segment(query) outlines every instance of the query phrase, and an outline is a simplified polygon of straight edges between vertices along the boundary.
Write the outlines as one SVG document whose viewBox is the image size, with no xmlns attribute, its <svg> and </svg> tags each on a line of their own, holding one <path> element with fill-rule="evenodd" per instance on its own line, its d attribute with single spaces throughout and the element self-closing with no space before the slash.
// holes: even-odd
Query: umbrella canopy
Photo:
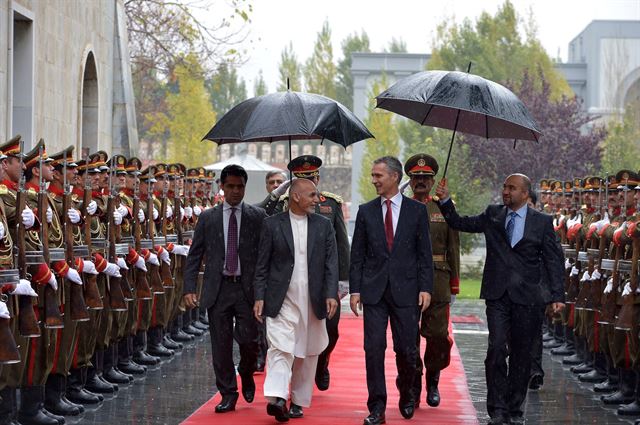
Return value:
<svg viewBox="0 0 640 425">
<path fill-rule="evenodd" d="M 378 107 L 407 117 L 424 125 L 459 131 L 487 138 L 503 138 L 538 141 L 541 132 L 525 106 L 510 90 L 499 84 L 475 75 L 456 71 L 424 71 L 404 78 L 376 97 Z"/>
<path fill-rule="evenodd" d="M 213 127 L 204 138 L 220 144 L 246 142 L 270 142 L 286 140 L 315 139 L 326 139 L 346 147 L 358 141 L 374 137 L 353 113 L 340 103 L 321 95 L 289 91 L 268 94 L 243 101 L 226 113 Z"/>
</svg>

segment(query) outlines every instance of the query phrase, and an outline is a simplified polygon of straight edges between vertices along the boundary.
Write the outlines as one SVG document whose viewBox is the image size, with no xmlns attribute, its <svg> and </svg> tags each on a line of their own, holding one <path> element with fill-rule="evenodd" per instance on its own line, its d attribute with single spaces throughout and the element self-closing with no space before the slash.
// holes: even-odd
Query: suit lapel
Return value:
<svg viewBox="0 0 640 425">
<path fill-rule="evenodd" d="M 315 229 L 317 221 L 314 213 L 308 216 L 307 240 L 307 251 L 308 263 L 310 265 L 313 252 L 313 249 L 315 245 L 315 236 L 316 232 Z"/>
<path fill-rule="evenodd" d="M 251 231 L 249 227 L 250 220 L 248 218 L 251 212 L 247 208 L 247 206 L 243 203 L 241 211 L 241 216 L 239 237 L 238 246 L 238 252 L 240 253 L 244 252 L 243 248 L 245 243 L 248 239 L 248 235 Z"/>
<path fill-rule="evenodd" d="M 499 226 L 499 232 L 502 236 L 509 247 L 511 247 L 511 244 L 509 239 L 507 236 L 506 231 L 505 220 L 506 222 L 507 212 L 508 208 L 505 206 L 503 206 L 496 217 L 497 223 L 496 225 Z"/>
<path fill-rule="evenodd" d="M 396 247 L 401 239 L 399 236 L 406 226 L 407 217 L 410 213 L 408 210 L 410 207 L 406 197 L 403 194 L 402 199 L 402 203 L 400 209 L 400 214 L 398 218 L 396 230 L 394 234 L 394 239 L 392 248 L 392 252 L 395 251 Z"/>
<path fill-rule="evenodd" d="M 286 214 L 281 214 L 281 226 L 280 226 L 290 250 L 291 254 L 295 257 L 295 251 L 294 247 L 292 230 L 291 225 L 289 214 L 285 213 Z"/>
<path fill-rule="evenodd" d="M 215 211 L 214 222 L 214 230 L 213 228 L 214 236 L 214 240 L 219 240 L 224 251 L 226 252 L 226 249 L 224 237 L 224 227 L 223 210 L 223 206 L 222 205 Z"/>
<path fill-rule="evenodd" d="M 379 224 L 375 227 L 377 227 L 379 235 L 378 237 L 384 241 L 385 247 L 387 247 L 386 238 L 384 218 L 382 211 L 382 200 L 379 196 L 374 204 L 374 208 L 375 222 Z"/>
</svg>

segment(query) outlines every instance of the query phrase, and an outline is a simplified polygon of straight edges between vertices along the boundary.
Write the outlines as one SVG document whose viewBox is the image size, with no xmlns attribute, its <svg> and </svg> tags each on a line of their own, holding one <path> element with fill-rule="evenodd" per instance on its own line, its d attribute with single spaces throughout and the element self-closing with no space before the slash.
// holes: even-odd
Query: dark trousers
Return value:
<svg viewBox="0 0 640 425">
<path fill-rule="evenodd" d="M 381 413 L 385 411 L 387 399 L 385 376 L 385 352 L 387 345 L 387 326 L 390 321 L 398 375 L 398 386 L 401 392 L 401 397 L 412 393 L 412 384 L 415 373 L 417 351 L 415 338 L 418 332 L 419 310 L 417 305 L 402 307 L 396 305 L 393 300 L 388 288 L 378 304 L 364 304 L 363 308 L 364 322 L 364 344 L 368 393 L 367 407 L 371 413 Z"/>
<path fill-rule="evenodd" d="M 255 367 L 257 346 L 256 341 L 256 322 L 253 316 L 252 306 L 246 298 L 240 284 L 228 281 L 223 278 L 216 302 L 207 312 L 210 319 L 210 331 L 212 348 L 213 366 L 216 378 L 216 386 L 222 395 L 237 392 L 237 382 L 233 358 L 233 340 L 235 339 L 240 349 L 240 362 L 237 370 L 241 376 L 249 376 L 254 373 Z"/>
<path fill-rule="evenodd" d="M 543 344 L 542 340 L 543 336 L 543 332 L 542 325 L 543 321 L 541 321 L 540 329 L 534 336 L 532 343 L 532 351 L 531 349 L 532 358 L 530 374 L 530 377 L 537 375 L 544 377 L 544 371 L 542 367 L 542 358 Z M 544 312 L 547 307 L 541 307 L 541 311 L 544 318 Z"/>
<path fill-rule="evenodd" d="M 331 319 L 326 319 L 326 326 L 328 337 L 328 345 L 318 358 L 317 373 L 324 371 L 328 367 L 330 356 L 336 345 L 338 340 L 339 336 L 338 326 L 340 317 L 340 304 L 339 304 L 335 314 Z"/>
<path fill-rule="evenodd" d="M 485 366 L 487 386 L 487 411 L 492 418 L 503 417 L 519 417 L 523 415 L 522 406 L 527 393 L 531 364 L 532 343 L 540 332 L 543 313 L 540 305 L 527 306 L 513 303 L 506 292 L 499 300 L 486 300 L 486 313 L 489 332 L 489 339 Z"/>
</svg>

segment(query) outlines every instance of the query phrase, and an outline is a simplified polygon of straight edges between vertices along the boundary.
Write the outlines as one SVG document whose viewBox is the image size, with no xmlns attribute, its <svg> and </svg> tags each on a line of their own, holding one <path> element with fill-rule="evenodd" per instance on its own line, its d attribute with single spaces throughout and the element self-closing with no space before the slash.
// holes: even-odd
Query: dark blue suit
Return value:
<svg viewBox="0 0 640 425">
<path fill-rule="evenodd" d="M 385 409 L 387 400 L 384 367 L 384 355 L 386 347 L 386 334 L 387 324 L 390 320 L 398 373 L 398 384 L 402 398 L 411 397 L 411 383 L 415 374 L 416 354 L 415 336 L 418 332 L 419 312 L 418 302 L 419 292 L 433 292 L 433 270 L 428 215 L 425 205 L 403 196 L 392 249 L 389 253 L 386 240 L 381 202 L 379 197 L 359 207 L 351 246 L 350 293 L 359 293 L 364 310 L 364 346 L 366 357 L 367 384 L 369 393 L 368 408 L 371 413 L 382 413 Z"/>
<path fill-rule="evenodd" d="M 521 417 L 523 413 L 521 408 L 526 395 L 530 371 L 532 341 L 539 333 L 545 304 L 552 302 L 564 302 L 563 271 L 563 253 L 554 231 L 551 216 L 528 207 L 522 239 L 512 248 L 505 229 L 508 208 L 503 205 L 491 205 L 480 215 L 468 217 L 459 217 L 452 202 L 448 199 L 440 208 L 449 226 L 462 232 L 484 233 L 486 241 L 486 256 L 480 297 L 486 300 L 486 310 L 489 333 L 489 342 L 485 363 L 487 386 L 487 406 L 490 417 Z M 508 355 L 509 359 L 508 375 L 506 359 Z"/>
</svg>

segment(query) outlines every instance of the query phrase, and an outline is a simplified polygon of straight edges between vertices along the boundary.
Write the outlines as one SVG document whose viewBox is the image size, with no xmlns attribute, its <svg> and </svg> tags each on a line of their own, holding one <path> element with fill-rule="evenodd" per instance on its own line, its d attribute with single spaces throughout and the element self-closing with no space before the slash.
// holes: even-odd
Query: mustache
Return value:
<svg viewBox="0 0 640 425">
<path fill-rule="evenodd" d="M 426 188 L 426 185 L 422 183 L 419 183 L 415 185 L 416 190 L 418 188 Z"/>
</svg>

